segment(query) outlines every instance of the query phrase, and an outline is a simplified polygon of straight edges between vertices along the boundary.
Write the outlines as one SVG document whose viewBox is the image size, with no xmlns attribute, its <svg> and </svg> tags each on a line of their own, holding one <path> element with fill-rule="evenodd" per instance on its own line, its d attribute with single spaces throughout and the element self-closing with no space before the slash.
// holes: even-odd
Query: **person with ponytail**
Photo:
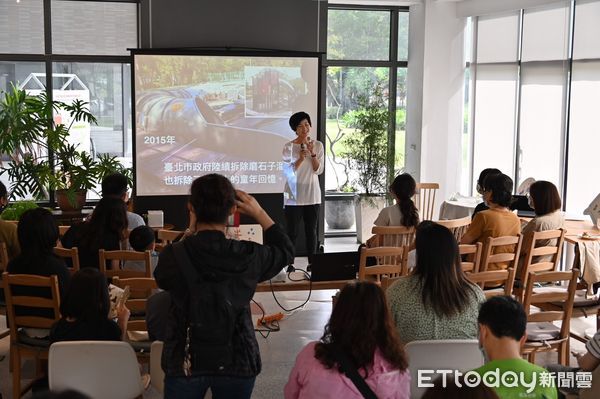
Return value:
<svg viewBox="0 0 600 399">
<path fill-rule="evenodd" d="M 512 199 L 513 182 L 511 178 L 503 173 L 490 175 L 484 180 L 483 194 L 483 198 L 489 209 L 476 214 L 468 230 L 463 236 L 461 240 L 461 244 L 471 244 L 475 242 L 479 242 L 484 243 L 488 237 L 515 236 L 521 233 L 521 224 L 518 216 L 509 209 Z M 506 262 L 502 262 L 488 265 L 488 270 L 506 269 L 508 265 Z M 504 253 L 513 251 L 513 245 L 497 247 L 494 253 Z"/>
<path fill-rule="evenodd" d="M 374 223 L 377 226 L 395 226 L 416 227 L 419 223 L 419 216 L 418 211 L 412 199 L 416 191 L 416 183 L 413 177 L 407 173 L 403 173 L 396 177 L 390 186 L 390 191 L 397 204 L 382 209 Z"/>
</svg>

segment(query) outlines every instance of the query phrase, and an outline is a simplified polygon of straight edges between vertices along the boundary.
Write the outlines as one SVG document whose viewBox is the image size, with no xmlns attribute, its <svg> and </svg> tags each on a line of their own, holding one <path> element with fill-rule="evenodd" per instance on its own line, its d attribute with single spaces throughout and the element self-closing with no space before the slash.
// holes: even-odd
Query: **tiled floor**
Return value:
<svg viewBox="0 0 600 399">
<path fill-rule="evenodd" d="M 285 316 L 280 323 L 280 331 L 271 333 L 266 339 L 257 334 L 263 365 L 262 373 L 257 377 L 253 397 L 258 399 L 281 398 L 284 386 L 297 354 L 303 346 L 309 342 L 320 338 L 331 311 L 331 297 L 335 292 L 331 290 L 310 292 L 310 301 L 303 307 Z M 255 299 L 264 307 L 267 314 L 276 313 L 282 311 L 274 299 L 287 309 L 304 304 L 308 297 L 309 292 L 279 292 L 274 294 L 270 293 L 257 293 Z M 356 249 L 357 245 L 354 238 L 336 238 L 326 240 L 325 248 L 327 252 L 336 252 Z M 10 376 L 8 372 L 8 357 L 0 363 L 0 390 L 5 399 L 11 398 Z M 590 317 L 586 320 L 573 320 L 573 328 L 582 331 L 595 324 L 595 317 Z M 542 354 L 537 356 L 536 362 L 543 365 L 556 362 L 556 354 Z M 0 356 L 7 356 L 9 339 L 0 340 Z M 572 350 L 584 350 L 583 344 L 571 339 Z M 147 391 L 144 398 L 158 398 L 161 396 L 155 391 Z M 298 258 L 295 263 L 297 267 L 304 268 L 306 264 L 306 258 Z M 570 364 L 574 364 L 573 357 Z"/>
</svg>

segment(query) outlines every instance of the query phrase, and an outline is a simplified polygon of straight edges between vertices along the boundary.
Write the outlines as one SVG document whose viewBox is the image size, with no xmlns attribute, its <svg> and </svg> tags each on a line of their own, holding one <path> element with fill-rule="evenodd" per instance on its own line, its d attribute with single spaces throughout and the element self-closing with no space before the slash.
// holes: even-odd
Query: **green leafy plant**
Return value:
<svg viewBox="0 0 600 399">
<path fill-rule="evenodd" d="M 39 206 L 33 201 L 26 200 L 22 201 L 18 201 L 10 203 L 3 211 L 1 215 L 0 215 L 3 220 L 7 220 L 18 221 L 23 213 L 28 210 L 37 208 Z"/>
<path fill-rule="evenodd" d="M 384 99 L 382 87 L 378 84 L 369 96 L 363 96 L 359 98 L 360 108 L 347 116 L 347 122 L 357 130 L 345 136 L 343 142 L 345 149 L 340 155 L 345 158 L 349 168 L 359 173 L 356 178 L 352 180 L 352 185 L 362 188 L 365 194 L 378 194 L 386 192 L 388 158 L 387 137 L 389 118 L 389 112 Z"/>
<path fill-rule="evenodd" d="M 0 152 L 9 156 L 10 160 L 8 167 L 3 167 L 0 173 L 7 174 L 11 184 L 11 196 L 25 197 L 29 195 L 36 199 L 48 198 L 49 191 L 65 190 L 70 203 L 74 205 L 77 192 L 92 189 L 105 175 L 115 172 L 124 172 L 131 180 L 131 174 L 113 157 L 102 155 L 96 160 L 87 152 L 78 150 L 76 146 L 67 141 L 71 128 L 82 121 L 95 125 L 96 119 L 88 110 L 88 103 L 76 99 L 70 104 L 50 100 L 45 93 L 35 96 L 27 95 L 24 90 L 20 90 L 13 86 L 11 90 L 5 93 L 0 103 Z M 66 111 L 71 122 L 67 125 L 55 122 L 54 113 L 60 110 Z"/>
</svg>

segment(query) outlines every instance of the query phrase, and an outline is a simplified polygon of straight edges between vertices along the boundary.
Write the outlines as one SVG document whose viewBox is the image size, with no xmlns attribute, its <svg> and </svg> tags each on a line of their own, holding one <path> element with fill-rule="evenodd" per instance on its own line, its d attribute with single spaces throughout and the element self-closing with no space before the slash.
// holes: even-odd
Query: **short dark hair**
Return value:
<svg viewBox="0 0 600 399">
<path fill-rule="evenodd" d="M 151 227 L 144 225 L 137 227 L 130 232 L 129 237 L 129 242 L 132 248 L 136 251 L 142 252 L 148 249 L 151 244 L 155 242 L 155 235 L 154 231 Z"/>
<path fill-rule="evenodd" d="M 302 121 L 306 119 L 311 127 L 312 125 L 311 120 L 309 114 L 305 112 L 301 111 L 301 112 L 294 113 L 290 118 L 289 120 L 289 124 L 292 130 L 295 131 L 298 126 Z"/>
<path fill-rule="evenodd" d="M 530 186 L 529 191 L 534 207 L 536 215 L 541 216 L 554 212 L 561 209 L 562 203 L 557 187 L 551 182 L 539 180 L 535 182 Z"/>
<path fill-rule="evenodd" d="M 110 303 L 107 282 L 105 275 L 95 268 L 85 267 L 74 274 L 60 306 L 61 315 L 65 318 L 69 317 L 85 321 L 98 321 L 107 319 L 109 315 Z"/>
<path fill-rule="evenodd" d="M 481 171 L 479 177 L 477 181 L 477 185 L 478 191 L 482 190 L 483 189 L 486 177 L 493 174 L 500 174 L 502 173 L 499 169 L 495 168 L 486 168 Z"/>
<path fill-rule="evenodd" d="M 6 198 L 8 194 L 6 186 L 5 187 L 4 183 L 0 182 L 0 198 Z"/>
<path fill-rule="evenodd" d="M 478 323 L 487 326 L 496 338 L 509 337 L 518 341 L 522 338 L 526 331 L 527 320 L 527 316 L 523 307 L 520 303 L 510 296 L 494 296 L 482 304 L 479 311 Z"/>
<path fill-rule="evenodd" d="M 493 174 L 489 175 L 485 178 L 484 185 L 484 191 L 492 191 L 492 197 L 491 199 L 493 203 L 504 207 L 509 207 L 513 200 L 512 197 L 513 183 L 512 179 L 508 176 L 504 174 L 500 173 L 501 174 Z"/>
<path fill-rule="evenodd" d="M 120 173 L 114 173 L 105 177 L 102 181 L 101 187 L 102 189 L 102 197 L 116 197 L 120 198 L 127 192 L 128 186 L 128 180 L 126 176 Z"/>
<path fill-rule="evenodd" d="M 235 205 L 235 191 L 233 186 L 227 178 L 218 174 L 208 174 L 195 179 L 192 184 L 189 202 L 193 208 L 196 216 L 197 222 L 225 224 L 230 213 L 231 208 Z"/>
<path fill-rule="evenodd" d="M 17 228 L 17 235 L 22 255 L 29 258 L 34 257 L 38 258 L 51 255 L 59 237 L 59 231 L 57 223 L 49 210 L 40 207 L 28 210 L 21 215 Z"/>
</svg>

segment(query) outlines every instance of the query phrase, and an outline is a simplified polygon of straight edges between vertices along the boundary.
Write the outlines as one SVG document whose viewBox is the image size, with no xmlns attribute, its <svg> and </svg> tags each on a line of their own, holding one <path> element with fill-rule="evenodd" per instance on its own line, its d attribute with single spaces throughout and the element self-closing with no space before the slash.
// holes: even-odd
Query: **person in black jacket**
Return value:
<svg viewBox="0 0 600 399">
<path fill-rule="evenodd" d="M 241 311 L 235 313 L 231 343 L 233 350 L 232 362 L 225 367 L 213 370 L 194 363 L 194 359 L 206 358 L 208 353 L 194 353 L 194 348 L 203 347 L 199 342 L 204 342 L 204 338 L 190 334 L 189 312 L 191 296 L 182 266 L 177 262 L 175 249 L 171 246 L 166 247 L 160 255 L 154 274 L 159 287 L 169 292 L 171 297 L 170 311 L 167 317 L 162 365 L 165 375 L 165 398 L 201 398 L 210 386 L 213 398 L 250 398 L 256 376 L 261 372 L 261 360 L 252 322 L 249 303 L 255 292 L 257 283 L 270 279 L 278 274 L 282 268 L 293 261 L 294 247 L 283 229 L 272 220 L 253 197 L 241 191 L 235 191 L 229 180 L 217 173 L 200 177 L 193 182 L 188 206 L 190 218 L 190 231 L 182 244 L 191 264 L 200 277 L 208 275 L 224 284 L 227 290 L 227 301 Z M 264 245 L 246 241 L 231 240 L 225 237 L 226 221 L 236 210 L 253 218 L 261 225 L 264 231 Z M 204 284 L 210 284 L 203 279 Z"/>
</svg>

